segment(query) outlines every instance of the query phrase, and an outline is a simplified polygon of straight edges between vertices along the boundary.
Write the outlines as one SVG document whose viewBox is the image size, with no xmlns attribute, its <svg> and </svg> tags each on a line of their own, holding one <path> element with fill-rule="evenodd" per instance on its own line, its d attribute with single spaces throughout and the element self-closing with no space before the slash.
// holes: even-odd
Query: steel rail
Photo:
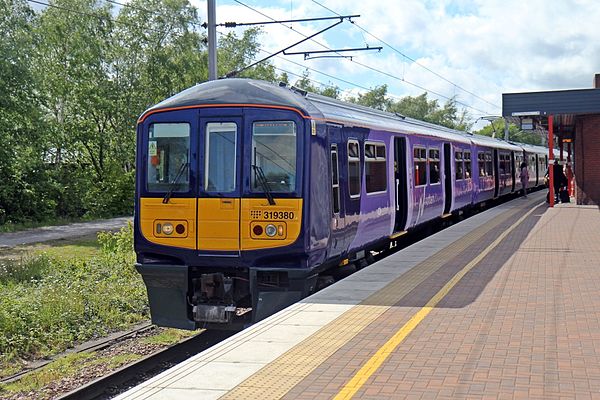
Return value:
<svg viewBox="0 0 600 400">
<path fill-rule="evenodd" d="M 214 345 L 236 333 L 235 331 L 203 331 L 198 334 L 163 350 L 156 352 L 130 364 L 124 366 L 109 374 L 94 380 L 83 386 L 56 398 L 58 400 L 94 400 L 111 398 L 142 381 L 149 379 L 149 375 L 153 376 L 186 359 Z"/>
</svg>

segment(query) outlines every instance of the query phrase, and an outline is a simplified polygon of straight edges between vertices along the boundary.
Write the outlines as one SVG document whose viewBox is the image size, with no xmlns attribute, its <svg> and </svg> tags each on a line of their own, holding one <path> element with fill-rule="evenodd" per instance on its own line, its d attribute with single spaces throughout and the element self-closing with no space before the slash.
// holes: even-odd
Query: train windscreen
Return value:
<svg viewBox="0 0 600 400">
<path fill-rule="evenodd" d="M 296 124 L 292 121 L 263 121 L 253 123 L 252 140 L 252 164 L 260 169 L 264 175 L 270 191 L 282 193 L 290 193 L 295 191 L 296 177 L 296 155 L 297 141 Z M 263 192 L 264 190 L 257 178 L 255 169 L 251 176 L 251 190 L 254 192 Z"/>
<path fill-rule="evenodd" d="M 150 126 L 148 140 L 147 179 L 147 190 L 153 192 L 163 192 L 168 191 L 181 192 L 185 192 L 189 191 L 189 172 L 188 163 L 190 151 L 190 125 L 186 123 L 155 123 Z"/>
</svg>

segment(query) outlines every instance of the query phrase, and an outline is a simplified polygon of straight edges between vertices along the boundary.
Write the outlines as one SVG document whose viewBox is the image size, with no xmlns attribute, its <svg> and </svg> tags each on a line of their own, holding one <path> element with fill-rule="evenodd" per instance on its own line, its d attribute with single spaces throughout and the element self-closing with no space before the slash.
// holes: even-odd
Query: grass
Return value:
<svg viewBox="0 0 600 400">
<path fill-rule="evenodd" d="M 92 353 L 85 352 L 68 355 L 44 367 L 39 370 L 26 375 L 17 381 L 6 384 L 0 384 L 0 395 L 5 394 L 25 393 L 30 392 L 37 391 L 46 386 L 67 376 L 74 375 L 81 368 L 83 364 L 87 365 L 94 358 Z"/>
<path fill-rule="evenodd" d="M 99 367 L 106 369 L 115 370 L 122 366 L 141 359 L 144 356 L 137 354 L 123 354 L 112 356 L 99 357 L 95 352 L 83 352 L 82 353 L 70 354 L 60 358 L 37 371 L 32 372 L 24 376 L 17 381 L 5 384 L 0 384 L 0 398 L 4 395 L 27 394 L 36 392 L 36 397 L 44 391 L 43 389 L 63 379 L 76 376 L 82 371 Z"/>
<path fill-rule="evenodd" d="M 79 244 L 66 246 L 23 258 L 17 262 L 0 261 L 0 371 L 7 369 L 14 363 L 57 354 L 77 343 L 103 336 L 112 331 L 125 329 L 137 322 L 148 319 L 149 313 L 145 289 L 141 278 L 134 268 L 134 256 L 132 242 L 132 226 L 129 226 L 116 233 L 102 233 L 98 235 L 98 248 L 87 240 Z"/>
<path fill-rule="evenodd" d="M 57 240 L 27 245 L 23 245 L 10 248 L 0 249 L 0 263 L 5 262 L 21 262 L 44 253 L 52 257 L 64 260 L 81 258 L 91 258 L 100 254 L 101 246 L 96 235 L 94 234 L 66 240 Z"/>
<path fill-rule="evenodd" d="M 143 343 L 168 346 L 179 342 L 186 338 L 196 335 L 199 331 L 191 331 L 183 330 L 168 328 L 159 334 L 147 337 L 143 341 Z"/>
</svg>

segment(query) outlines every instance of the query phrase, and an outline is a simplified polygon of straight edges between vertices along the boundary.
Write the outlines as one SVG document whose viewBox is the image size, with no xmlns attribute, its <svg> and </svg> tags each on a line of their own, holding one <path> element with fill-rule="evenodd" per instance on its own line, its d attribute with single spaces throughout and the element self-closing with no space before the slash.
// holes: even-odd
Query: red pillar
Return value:
<svg viewBox="0 0 600 400">
<path fill-rule="evenodd" d="M 549 163 L 548 167 L 549 177 L 549 206 L 554 208 L 554 176 L 553 169 L 554 160 L 553 143 L 554 139 L 553 132 L 553 115 L 549 115 L 548 120 L 548 134 L 549 156 Z"/>
<path fill-rule="evenodd" d="M 567 152 L 567 172 L 568 186 L 567 191 L 568 189 L 569 196 L 573 196 L 574 189 L 572 183 L 573 177 L 571 163 L 571 142 L 568 143 Z"/>
</svg>

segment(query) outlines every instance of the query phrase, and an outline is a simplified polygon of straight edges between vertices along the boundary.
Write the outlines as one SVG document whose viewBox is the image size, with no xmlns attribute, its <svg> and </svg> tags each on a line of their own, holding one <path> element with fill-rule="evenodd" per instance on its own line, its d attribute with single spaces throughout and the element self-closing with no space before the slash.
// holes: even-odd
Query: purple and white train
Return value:
<svg viewBox="0 0 600 400">
<path fill-rule="evenodd" d="M 154 324 L 190 329 L 204 326 L 221 328 L 246 326 L 314 292 L 319 277 L 350 264 L 359 264 L 374 250 L 386 248 L 403 233 L 521 190 L 518 167 L 525 160 L 529 169 L 529 189 L 543 184 L 543 175 L 548 165 L 546 148 L 510 143 L 478 135 L 473 135 L 392 114 L 256 80 L 232 79 L 203 83 L 180 93 L 145 111 L 138 121 L 135 226 L 136 265 L 147 287 Z"/>
</svg>

